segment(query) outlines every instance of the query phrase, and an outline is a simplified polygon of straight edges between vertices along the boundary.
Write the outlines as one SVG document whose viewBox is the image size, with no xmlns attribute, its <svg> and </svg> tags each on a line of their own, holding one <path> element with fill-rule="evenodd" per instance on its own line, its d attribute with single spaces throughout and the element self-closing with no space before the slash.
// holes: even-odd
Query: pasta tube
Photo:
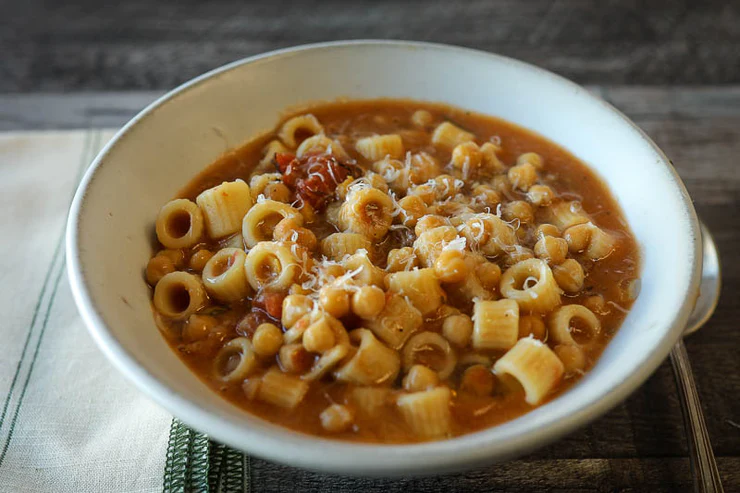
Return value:
<svg viewBox="0 0 740 493">
<path fill-rule="evenodd" d="M 450 410 L 451 392 L 448 387 L 438 387 L 433 389 L 404 395 L 397 399 L 397 405 L 409 427 L 421 438 L 441 438 L 449 435 L 451 431 L 451 414 Z"/>
<path fill-rule="evenodd" d="M 191 247 L 199 241 L 203 233 L 204 223 L 203 215 L 196 204 L 186 199 L 177 199 L 167 203 L 160 211 L 156 221 L 156 232 L 159 242 L 167 248 L 175 249 Z"/>
<path fill-rule="evenodd" d="M 204 191 L 196 197 L 196 201 L 202 212 L 209 235 L 215 239 L 221 238 L 237 232 L 247 211 L 251 208 L 253 203 L 249 186 L 242 179 L 231 182 L 225 182 L 217 186 Z"/>
<path fill-rule="evenodd" d="M 498 375 L 509 375 L 515 378 L 522 386 L 525 392 L 525 401 L 532 406 L 541 402 L 560 382 L 564 373 L 564 366 L 558 357 L 548 346 L 533 338 L 525 338 L 519 340 L 516 345 L 494 364 L 494 372 Z"/>
</svg>

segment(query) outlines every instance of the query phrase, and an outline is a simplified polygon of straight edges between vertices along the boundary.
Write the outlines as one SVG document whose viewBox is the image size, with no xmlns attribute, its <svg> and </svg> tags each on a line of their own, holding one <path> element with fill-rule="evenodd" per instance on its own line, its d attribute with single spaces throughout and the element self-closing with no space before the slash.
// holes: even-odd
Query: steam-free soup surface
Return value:
<svg viewBox="0 0 740 493">
<path fill-rule="evenodd" d="M 226 154 L 196 177 L 179 196 L 182 200 L 169 203 L 157 217 L 158 251 L 145 270 L 148 283 L 154 287 L 154 317 L 165 338 L 186 364 L 217 393 L 252 414 L 300 432 L 352 441 L 403 443 L 440 439 L 473 432 L 511 420 L 564 393 L 593 365 L 618 328 L 639 291 L 638 252 L 628 226 L 605 184 L 583 163 L 549 140 L 505 121 L 448 106 L 410 101 L 377 100 L 320 104 L 285 118 L 275 129 Z"/>
</svg>

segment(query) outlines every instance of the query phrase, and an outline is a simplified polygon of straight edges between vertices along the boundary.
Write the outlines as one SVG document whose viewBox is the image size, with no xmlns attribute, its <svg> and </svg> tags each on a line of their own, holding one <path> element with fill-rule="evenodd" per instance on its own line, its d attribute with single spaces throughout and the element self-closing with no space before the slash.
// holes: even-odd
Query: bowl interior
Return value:
<svg viewBox="0 0 740 493">
<path fill-rule="evenodd" d="M 615 405 L 646 378 L 665 357 L 678 336 L 695 297 L 698 262 L 696 218 L 683 186 L 656 147 L 621 115 L 579 87 L 546 72 L 512 60 L 468 50 L 433 45 L 373 42 L 324 45 L 283 52 L 223 68 L 187 84 L 154 104 L 132 122 L 104 150 L 83 181 L 71 213 L 68 246 L 71 279 L 80 309 L 97 341 L 115 364 L 156 400 L 186 422 L 221 441 L 271 459 L 300 466 L 346 473 L 404 473 L 452 469 L 484 460 L 501 459 L 541 445 Z M 152 252 L 153 224 L 158 209 L 204 167 L 225 151 L 274 126 L 283 109 L 313 101 L 329 100 L 342 96 L 352 98 L 394 97 L 438 101 L 504 118 L 537 132 L 563 146 L 592 167 L 607 182 L 624 211 L 642 250 L 642 292 L 625 322 L 593 370 L 569 393 L 507 424 L 453 440 L 410 446 L 371 446 L 319 440 L 272 426 L 232 406 L 200 382 L 169 348 L 153 323 L 149 293 L 141 272 Z M 315 454 L 317 441 L 321 441 L 322 454 Z"/>
</svg>

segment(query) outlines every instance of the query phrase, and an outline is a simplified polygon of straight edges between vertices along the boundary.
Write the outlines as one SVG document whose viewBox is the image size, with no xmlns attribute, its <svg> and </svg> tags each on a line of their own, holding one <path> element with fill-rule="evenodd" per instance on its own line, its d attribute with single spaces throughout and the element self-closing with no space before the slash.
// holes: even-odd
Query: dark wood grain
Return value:
<svg viewBox="0 0 740 493">
<path fill-rule="evenodd" d="M 0 92 L 95 90 L 146 90 L 170 88 L 202 72 L 243 57 L 278 48 L 319 41 L 367 38 L 408 39 L 448 43 L 491 51 L 528 61 L 583 83 L 696 84 L 740 83 L 740 2 L 733 0 L 611 0 L 596 2 L 589 0 L 497 0 L 475 0 L 456 2 L 441 0 L 371 0 L 353 1 L 333 0 L 294 2 L 283 0 L 253 2 L 176 0 L 108 2 L 89 0 L 66 2 L 0 0 Z"/>
<path fill-rule="evenodd" d="M 607 86 L 591 88 L 638 123 L 671 158 L 694 200 L 697 211 L 712 229 L 719 247 L 723 270 L 723 293 L 716 313 L 706 327 L 688 339 L 687 345 L 704 408 L 707 423 L 727 491 L 740 491 L 740 297 L 740 261 L 738 257 L 740 236 L 740 86 L 691 88 L 679 87 L 672 88 Z M 683 425 L 670 366 L 665 362 L 639 390 L 603 417 L 563 439 L 521 459 L 458 475 L 398 480 L 359 480 L 320 475 L 252 459 L 253 491 L 326 491 L 408 491 L 570 491 L 574 492 L 639 491 L 689 491 L 691 482 Z M 76 128 L 94 126 L 119 126 L 159 93 L 134 93 L 79 94 L 72 97 L 48 95 L 0 95 L 0 130 L 13 130 L 33 128 Z"/>
<path fill-rule="evenodd" d="M 252 460 L 252 490 L 263 493 L 293 491 L 310 492 L 354 492 L 381 493 L 402 492 L 406 493 L 457 492 L 509 492 L 513 493 L 542 492 L 634 492 L 641 491 L 653 493 L 670 492 L 690 492 L 692 487 L 692 479 L 688 459 L 682 458 L 659 459 L 653 458 L 635 459 L 586 459 L 522 460 L 493 465 L 465 473 L 429 478 L 377 479 L 330 476 L 294 469 L 289 469 L 266 462 Z M 719 458 L 718 465 L 727 492 L 740 491 L 740 458 Z"/>
</svg>

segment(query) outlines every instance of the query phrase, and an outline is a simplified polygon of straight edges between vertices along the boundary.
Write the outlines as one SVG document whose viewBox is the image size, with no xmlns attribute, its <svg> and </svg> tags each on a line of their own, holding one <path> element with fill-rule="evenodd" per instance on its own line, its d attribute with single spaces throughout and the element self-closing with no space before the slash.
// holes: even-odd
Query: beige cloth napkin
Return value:
<svg viewBox="0 0 740 493">
<path fill-rule="evenodd" d="M 161 491 L 172 416 L 146 398 L 113 369 L 93 342 L 77 313 L 66 276 L 64 236 L 68 208 L 81 174 L 114 132 L 92 130 L 86 131 L 12 133 L 0 136 L 0 318 L 0 492 L 47 491 L 61 492 L 142 491 Z"/>
</svg>

